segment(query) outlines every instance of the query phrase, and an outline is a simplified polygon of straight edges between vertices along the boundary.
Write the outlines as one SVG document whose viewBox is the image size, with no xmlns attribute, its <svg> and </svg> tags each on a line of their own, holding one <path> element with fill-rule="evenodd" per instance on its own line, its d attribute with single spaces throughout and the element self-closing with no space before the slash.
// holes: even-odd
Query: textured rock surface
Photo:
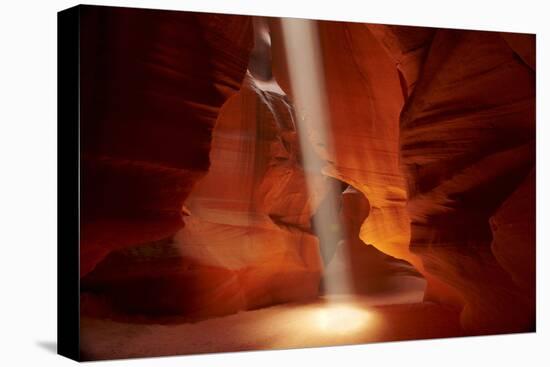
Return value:
<svg viewBox="0 0 550 367">
<path fill-rule="evenodd" d="M 219 266 L 241 275 L 234 280 L 235 294 L 242 299 L 238 309 L 249 309 L 278 303 L 317 297 L 321 270 L 318 239 L 311 233 L 310 218 L 324 196 L 323 186 L 319 184 L 319 191 L 310 194 L 306 189 L 304 173 L 301 166 L 292 109 L 283 95 L 259 89 L 252 78 L 248 78 L 238 94 L 230 99 L 222 109 L 214 133 L 211 155 L 212 164 L 208 173 L 185 202 L 191 213 L 185 228 L 175 237 L 184 255 L 196 256 L 199 264 L 215 261 Z M 319 173 L 318 180 L 322 183 L 323 178 Z"/>
<path fill-rule="evenodd" d="M 330 159 L 330 165 L 326 173 L 355 187 L 366 196 L 370 205 L 369 214 L 361 229 L 360 236 L 364 243 L 371 244 L 386 254 L 412 263 L 430 282 L 430 287 L 434 287 L 451 298 L 458 298 L 456 292 L 424 270 L 422 260 L 409 251 L 410 233 L 410 223 L 406 205 L 406 183 L 399 165 L 399 115 L 404 104 L 405 90 L 396 67 L 397 61 L 393 59 L 385 44 L 377 39 L 370 25 L 340 22 L 318 22 L 319 40 L 321 44 L 327 97 L 330 114 L 330 130 L 335 153 Z M 279 22 L 274 20 L 271 24 L 273 47 L 273 70 L 279 84 L 291 95 L 283 44 Z M 414 34 L 414 30 L 406 26 L 406 31 L 398 32 L 401 27 L 392 27 L 395 34 L 412 35 L 413 41 L 401 42 L 408 45 L 407 50 L 425 42 L 424 38 L 434 36 L 429 32 L 422 32 L 421 37 Z M 409 80 L 408 84 L 413 85 L 416 80 Z M 415 61 L 419 69 L 421 61 Z M 405 50 L 397 53 L 406 54 Z M 393 41 L 397 47 L 400 43 Z"/>
<path fill-rule="evenodd" d="M 492 250 L 499 264 L 508 271 L 517 285 L 525 291 L 534 308 L 536 279 L 535 252 L 535 211 L 536 207 L 535 196 L 535 173 L 534 168 L 512 195 L 500 206 L 490 220 L 491 227 L 493 235 Z"/>
<path fill-rule="evenodd" d="M 326 294 L 339 294 L 346 293 L 375 295 L 380 294 L 393 294 L 397 296 L 390 302 L 400 303 L 423 302 L 426 282 L 414 268 L 408 263 L 385 254 L 371 245 L 365 244 L 359 235 L 362 224 L 368 216 L 370 209 L 369 203 L 363 193 L 350 186 L 342 193 L 342 201 L 340 217 L 345 228 L 344 237 L 340 242 L 333 259 L 328 265 L 323 275 Z M 336 280 L 345 280 L 345 284 L 338 284 Z"/>
<path fill-rule="evenodd" d="M 115 308 L 127 312 L 157 315 L 184 315 L 189 318 L 198 318 L 229 314 L 240 310 L 317 297 L 322 266 L 317 238 L 311 233 L 310 220 L 312 213 L 323 197 L 322 184 L 319 192 L 309 195 L 305 187 L 304 174 L 299 162 L 299 156 L 291 109 L 283 95 L 258 89 L 250 76 L 245 81 L 240 92 L 231 98 L 221 109 L 212 137 L 209 171 L 195 187 L 185 203 L 189 216 L 185 216 L 185 227 L 176 234 L 173 243 L 155 244 L 136 248 L 114 255 L 82 282 L 89 291 L 100 292 L 113 301 Z M 318 178 L 321 183 L 324 179 L 319 173 Z M 121 272 L 121 266 L 129 269 Z"/>
<path fill-rule="evenodd" d="M 401 26 L 397 26 L 374 24 L 367 24 L 366 26 L 369 30 L 378 40 L 395 64 L 397 68 L 399 78 L 403 93 L 405 99 L 412 94 L 431 44 L 431 42 L 436 32 L 436 28 Z"/>
<path fill-rule="evenodd" d="M 408 252 L 408 220 L 406 210 L 406 198 L 405 183 L 398 165 L 398 149 L 399 127 L 397 123 L 403 100 L 398 76 L 394 64 L 365 25 L 337 22 L 319 22 L 320 41 L 323 52 L 324 75 L 328 98 L 331 124 L 329 133 L 332 133 L 335 156 L 330 158 L 334 165 L 326 173 L 350 184 L 365 194 L 370 204 L 370 212 L 362 234 L 367 243 L 372 243 L 385 252 L 394 255 Z M 274 73 L 281 86 L 289 89 L 284 56 L 279 54 L 285 50 L 280 44 L 280 31 L 273 35 Z"/>
<path fill-rule="evenodd" d="M 251 21 L 247 17 L 106 7 L 83 7 L 82 12 L 81 35 L 81 141 L 81 275 L 86 275 L 111 250 L 161 239 L 176 232 L 181 226 L 181 206 L 194 184 L 208 170 L 211 133 L 220 107 L 229 96 L 239 88 L 245 72 L 252 44 Z"/>
<path fill-rule="evenodd" d="M 200 183 L 186 202 L 193 215 L 223 222 L 230 221 L 232 216 L 236 222 L 239 216 L 247 216 L 249 221 L 272 221 L 283 226 L 292 226 L 306 229 L 310 228 L 310 217 L 324 196 L 322 182 L 324 178 L 320 173 L 315 177 L 319 182 L 319 189 L 311 194 L 307 192 L 304 174 L 300 161 L 300 153 L 293 118 L 293 111 L 285 96 L 268 90 L 262 90 L 257 86 L 252 78 L 248 78 L 239 93 L 230 99 L 222 109 L 214 133 L 211 156 L 212 165 L 207 176 Z"/>
<path fill-rule="evenodd" d="M 413 289 L 416 293 L 407 297 L 428 302 L 398 309 L 378 335 L 353 340 L 366 341 L 534 330 L 535 313 L 535 70 L 534 37 L 528 35 L 334 22 L 318 22 L 330 134 L 335 149 L 326 158 L 327 167 L 313 176 L 313 192 L 307 192 L 280 21 L 268 19 L 117 9 L 105 14 L 99 9 L 86 13 L 82 36 L 89 46 L 83 50 L 82 137 L 82 261 L 83 312 L 90 316 L 118 317 L 124 321 L 151 323 L 150 315 L 160 322 L 189 321 L 316 297 L 321 277 L 327 279 L 349 274 L 358 293 Z M 345 235 L 324 274 L 312 220 L 328 192 L 325 174 L 350 186 L 339 198 Z M 439 330 L 418 329 L 433 313 L 444 319 Z M 212 350 L 200 340 L 193 351 Z M 428 286 L 409 265 L 409 261 L 425 278 Z M 402 327 L 395 335 L 390 333 L 396 322 Z M 260 343 L 247 345 L 246 349 L 266 347 Z"/>
<path fill-rule="evenodd" d="M 535 163 L 534 139 L 535 135 L 535 74 L 514 52 L 498 33 L 448 30 L 438 30 L 433 40 L 416 86 L 401 115 L 401 156 L 409 193 L 408 207 L 411 219 L 411 249 L 423 259 L 426 270 L 458 290 L 465 303 L 462 319 L 463 326 L 470 331 L 484 333 L 533 330 L 534 315 L 532 303 L 506 269 L 491 250 L 492 236 L 489 219 L 525 179 Z M 517 244 L 511 246 L 523 248 L 526 261 L 523 265 L 534 271 L 534 239 L 528 225 L 513 227 L 504 225 L 508 241 L 518 240 Z M 534 193 L 534 180 L 525 182 L 522 191 L 508 202 L 508 207 L 518 205 Z M 507 251 L 497 234 L 493 247 L 502 258 Z M 533 224 L 534 214 L 525 214 L 525 220 Z M 501 214 L 504 222 L 513 220 L 509 214 Z M 505 205 L 500 213 L 510 213 Z M 520 270 L 523 277 L 527 273 Z"/>
<path fill-rule="evenodd" d="M 463 309 L 461 317 L 463 327 L 474 334 L 534 330 L 534 265 L 534 178 L 524 181 L 534 165 L 535 104 L 534 37 L 529 35 L 331 22 L 318 22 L 319 36 L 323 52 L 324 75 L 336 153 L 328 159 L 333 164 L 329 174 L 351 184 L 365 194 L 372 208 L 361 230 L 361 239 L 390 255 L 410 261 L 428 280 L 426 299 L 447 303 Z M 280 37 L 279 24 L 274 21 L 272 27 L 275 41 L 273 58 L 275 75 L 284 88 L 290 88 Z M 513 254 L 522 252 L 521 264 Z M 531 211 L 520 216 L 515 209 Z"/>
</svg>

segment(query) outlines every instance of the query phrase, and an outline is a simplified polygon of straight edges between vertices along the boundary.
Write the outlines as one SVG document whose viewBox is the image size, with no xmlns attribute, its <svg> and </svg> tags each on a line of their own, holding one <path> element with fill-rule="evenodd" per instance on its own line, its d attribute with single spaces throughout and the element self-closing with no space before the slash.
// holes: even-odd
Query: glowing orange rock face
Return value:
<svg viewBox="0 0 550 367">
<path fill-rule="evenodd" d="M 284 96 L 260 90 L 249 76 L 244 82 L 240 92 L 228 100 L 221 110 L 213 134 L 210 156 L 211 164 L 207 173 L 195 186 L 185 203 L 189 215 L 184 218 L 185 227 L 176 234 L 173 242 L 147 245 L 114 254 L 82 281 L 86 289 L 101 289 L 116 309 L 129 313 L 156 315 L 183 315 L 187 318 L 201 318 L 229 314 L 236 311 L 317 297 L 322 268 L 318 240 L 311 232 L 310 223 L 312 212 L 323 197 L 322 185 L 319 192 L 310 194 L 305 189 L 304 174 L 299 162 L 299 152 L 292 120 L 292 111 Z M 120 274 L 120 267 L 130 269 Z M 156 265 L 161 271 L 152 271 Z"/>
<path fill-rule="evenodd" d="M 525 179 L 534 166 L 535 160 L 534 140 L 535 136 L 535 75 L 498 33 L 466 31 L 438 30 L 434 38 L 414 91 L 401 115 L 401 160 L 408 183 L 409 198 L 408 207 L 411 218 L 411 249 L 423 258 L 427 270 L 458 290 L 464 299 L 465 307 L 462 317 L 463 327 L 483 333 L 530 330 L 534 325 L 533 303 L 497 259 L 491 248 L 492 234 L 489 219 Z M 521 240 L 527 258 L 532 257 L 526 264 L 534 264 L 534 240 L 527 225 L 507 229 L 509 237 Z M 523 191 L 534 195 L 534 180 L 524 183 Z M 507 256 L 496 245 L 500 257 Z M 513 200 L 509 205 L 522 205 Z"/>
<path fill-rule="evenodd" d="M 328 160 L 331 165 L 329 174 L 351 184 L 365 194 L 371 206 L 370 213 L 361 228 L 361 239 L 388 254 L 410 261 L 429 281 L 426 298 L 463 308 L 461 323 L 468 332 L 479 333 L 532 330 L 534 323 L 534 236 L 534 179 L 524 181 L 534 166 L 534 41 L 530 36 L 484 32 L 326 22 L 318 23 L 335 153 Z M 285 88 L 290 88 L 283 52 L 278 25 L 273 21 L 273 57 L 275 76 Z M 513 211 L 516 207 L 530 212 L 522 219 Z M 523 265 L 513 258 L 520 251 Z"/>
<path fill-rule="evenodd" d="M 81 153 L 81 276 L 88 274 L 101 259 L 114 250 L 161 239 L 172 234 L 182 226 L 181 206 L 196 181 L 208 171 L 211 134 L 220 107 L 228 97 L 238 90 L 245 72 L 252 43 L 250 18 L 244 17 L 120 8 L 84 7 L 82 11 L 81 36 Z"/>
<path fill-rule="evenodd" d="M 365 25 L 339 22 L 319 22 L 319 34 L 322 53 L 327 97 L 331 124 L 329 128 L 334 147 L 334 156 L 330 157 L 331 163 L 326 173 L 350 184 L 365 194 L 371 206 L 368 219 L 362 228 L 361 237 L 366 243 L 371 243 L 388 254 L 403 258 L 409 257 L 408 244 L 409 226 L 406 208 L 406 197 L 405 182 L 398 164 L 399 114 L 403 104 L 403 97 L 399 80 L 394 64 L 377 40 Z M 280 53 L 284 51 L 276 25 L 274 25 L 273 46 L 274 73 L 281 86 L 288 85 L 285 65 L 286 61 Z"/>
<path fill-rule="evenodd" d="M 199 183 L 185 203 L 192 215 L 186 219 L 186 227 L 177 234 L 175 240 L 184 257 L 194 257 L 198 266 L 211 263 L 228 270 L 236 275 L 230 284 L 235 290 L 232 297 L 240 299 L 239 309 L 248 309 L 317 297 L 321 270 L 318 239 L 311 233 L 310 217 L 324 195 L 322 191 L 310 193 L 305 189 L 306 185 L 303 170 L 299 161 L 299 153 L 291 108 L 283 95 L 258 89 L 253 79 L 249 76 L 244 82 L 240 92 L 229 100 L 221 110 L 214 132 L 211 155 L 212 164 L 208 173 Z M 214 278 L 212 285 L 222 289 L 229 285 L 219 285 Z"/>
<path fill-rule="evenodd" d="M 251 51 L 252 29 L 250 19 L 240 17 L 149 14 L 110 10 L 111 14 L 89 13 L 83 35 L 93 47 L 84 50 L 83 83 L 87 86 L 82 105 L 83 169 L 81 266 L 83 290 L 101 293 L 105 299 L 83 299 L 84 310 L 103 315 L 113 312 L 197 318 L 225 315 L 242 310 L 317 297 L 321 276 L 350 270 L 356 292 L 369 292 L 403 270 L 418 282 L 417 274 L 408 265 L 390 258 L 407 259 L 428 281 L 425 299 L 452 305 L 449 314 L 461 313 L 461 326 L 469 333 L 528 331 L 534 327 L 534 115 L 534 52 L 532 38 L 509 34 L 331 22 L 318 22 L 330 134 L 334 147 L 326 158 L 327 169 L 314 175 L 313 191 L 308 191 L 294 118 L 292 94 L 281 30 L 276 20 L 254 23 L 271 36 L 271 49 L 256 32 L 256 47 Z M 349 268 L 342 270 L 335 261 L 324 272 L 319 255 L 319 242 L 309 222 L 326 195 L 323 173 L 353 186 L 342 195 L 342 218 L 346 230 L 343 242 L 352 255 Z M 107 39 L 97 38 L 93 24 L 101 20 L 113 35 Z M 110 58 L 91 56 L 105 48 Z M 454 319 L 448 330 L 459 335 Z M 96 72 L 111 76 L 96 80 Z M 273 68 L 264 66 L 267 54 Z M 405 320 L 405 307 L 398 314 Z"/>
<path fill-rule="evenodd" d="M 373 245 L 384 253 L 410 262 L 429 279 L 431 275 L 424 271 L 422 261 L 409 251 L 410 225 L 407 209 L 406 183 L 399 165 L 399 116 L 404 103 L 404 92 L 395 62 L 371 29 L 364 24 L 337 22 L 318 22 L 319 41 L 321 45 L 327 98 L 330 116 L 329 132 L 334 146 L 334 152 L 327 163 L 327 174 L 350 184 L 366 196 L 370 205 L 368 217 L 361 227 L 360 234 L 362 242 Z M 282 38 L 279 24 L 274 20 L 271 25 L 272 33 L 273 70 L 278 82 L 291 95 L 286 63 Z M 453 292 L 436 279 L 431 279 L 430 287 L 437 287 L 447 293 Z"/>
<path fill-rule="evenodd" d="M 340 216 L 342 222 L 345 227 L 343 239 L 340 243 L 332 260 L 328 265 L 323 275 L 326 282 L 332 279 L 347 279 L 347 284 L 330 288 L 324 287 L 327 295 L 341 295 L 348 293 L 360 295 L 365 294 L 369 296 L 373 302 L 401 303 L 417 303 L 423 301 L 426 284 L 425 279 L 406 261 L 396 259 L 363 242 L 359 236 L 361 226 L 367 217 L 370 210 L 370 206 L 363 193 L 349 186 L 342 194 L 342 200 Z M 392 293 L 392 299 L 382 299 L 387 296 Z"/>
</svg>

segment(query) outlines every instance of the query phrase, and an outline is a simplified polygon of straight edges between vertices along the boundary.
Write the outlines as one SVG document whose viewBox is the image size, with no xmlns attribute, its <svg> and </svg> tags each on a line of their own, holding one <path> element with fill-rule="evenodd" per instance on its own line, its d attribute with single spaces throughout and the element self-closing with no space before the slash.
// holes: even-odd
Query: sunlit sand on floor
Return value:
<svg viewBox="0 0 550 367">
<path fill-rule="evenodd" d="M 296 348 L 352 344 L 387 341 L 456 336 L 462 335 L 458 322 L 458 312 L 432 303 L 425 302 L 404 304 L 382 305 L 386 300 L 382 297 L 333 297 L 318 299 L 308 303 L 286 304 L 209 319 L 194 323 L 164 325 L 156 324 L 134 324 L 87 318 L 81 320 L 82 351 L 84 359 L 136 357 L 163 355 Z"/>
</svg>

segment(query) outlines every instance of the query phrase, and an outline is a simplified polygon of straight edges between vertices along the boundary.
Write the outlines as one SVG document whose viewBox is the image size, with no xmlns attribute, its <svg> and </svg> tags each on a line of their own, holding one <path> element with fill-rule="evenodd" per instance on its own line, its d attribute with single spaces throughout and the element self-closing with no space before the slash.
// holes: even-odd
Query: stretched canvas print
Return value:
<svg viewBox="0 0 550 367">
<path fill-rule="evenodd" d="M 77 360 L 94 360 L 253 350 L 266 350 L 535 331 L 535 35 L 527 34 L 253 16 L 94 6 L 79 6 L 59 13 L 59 352 Z"/>
</svg>

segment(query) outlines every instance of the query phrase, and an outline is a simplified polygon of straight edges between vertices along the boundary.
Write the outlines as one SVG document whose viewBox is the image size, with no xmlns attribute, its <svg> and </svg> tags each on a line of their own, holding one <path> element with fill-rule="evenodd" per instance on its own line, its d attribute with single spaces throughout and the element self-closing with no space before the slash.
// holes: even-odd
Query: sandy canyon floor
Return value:
<svg viewBox="0 0 550 367">
<path fill-rule="evenodd" d="M 322 298 L 306 303 L 285 304 L 261 309 L 241 312 L 229 316 L 213 318 L 193 323 L 171 324 L 136 324 L 88 318 L 81 319 L 81 337 L 83 358 L 88 360 L 126 358 L 187 354 L 314 347 L 392 341 L 462 336 L 458 312 L 437 304 L 425 302 L 393 304 L 387 303 L 404 301 L 402 296 L 389 295 L 385 297 Z"/>
</svg>

